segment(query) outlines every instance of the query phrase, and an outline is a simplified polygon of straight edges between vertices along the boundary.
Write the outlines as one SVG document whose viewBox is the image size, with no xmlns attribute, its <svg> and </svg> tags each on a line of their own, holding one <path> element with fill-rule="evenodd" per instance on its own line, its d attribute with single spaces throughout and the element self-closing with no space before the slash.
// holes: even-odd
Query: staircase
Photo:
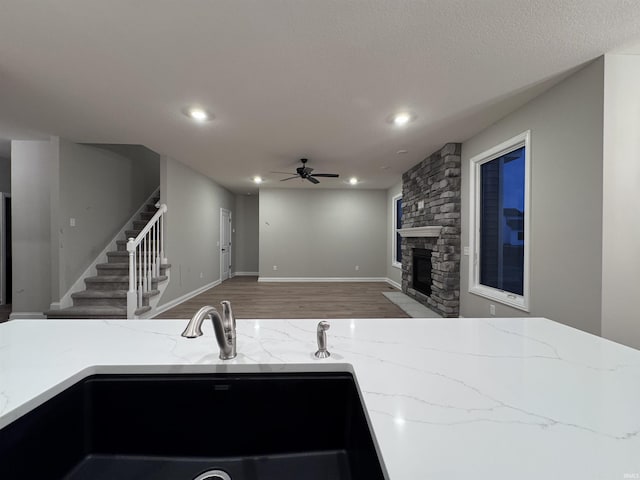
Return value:
<svg viewBox="0 0 640 480">
<path fill-rule="evenodd" d="M 160 197 L 154 197 L 144 208 L 139 219 L 133 222 L 133 230 L 125 230 L 125 238 L 116 241 L 117 249 L 107 253 L 107 263 L 96 264 L 97 276 L 85 278 L 86 290 L 71 294 L 74 306 L 58 310 L 52 310 L 45 313 L 49 319 L 104 319 L 127 318 L 127 292 L 130 286 L 129 277 L 129 253 L 127 249 L 127 239 L 137 237 L 158 210 L 156 205 Z M 167 271 L 169 264 L 160 264 L 159 269 L 159 275 L 151 279 L 151 284 L 145 292 L 141 293 L 141 305 L 135 311 L 136 318 L 151 310 L 150 300 L 161 293 L 157 285 L 168 280 Z"/>
</svg>

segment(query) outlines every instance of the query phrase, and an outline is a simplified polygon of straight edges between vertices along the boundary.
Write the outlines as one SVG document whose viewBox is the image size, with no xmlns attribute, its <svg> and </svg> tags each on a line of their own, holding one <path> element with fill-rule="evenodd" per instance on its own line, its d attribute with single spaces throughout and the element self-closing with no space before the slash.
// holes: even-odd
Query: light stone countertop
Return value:
<svg viewBox="0 0 640 480">
<path fill-rule="evenodd" d="M 236 372 L 333 370 L 354 372 L 390 480 L 445 479 L 608 479 L 640 478 L 640 352 L 544 319 L 491 319 L 385 319 L 329 320 L 328 342 L 331 358 L 315 360 L 317 320 L 238 320 L 238 357 L 231 361 L 220 361 L 210 322 L 205 323 L 203 336 L 194 340 L 179 337 L 187 321 L 165 320 L 84 320 L 16 320 L 0 325 L 0 428 L 80 379 L 93 373 L 144 372 Z"/>
</svg>

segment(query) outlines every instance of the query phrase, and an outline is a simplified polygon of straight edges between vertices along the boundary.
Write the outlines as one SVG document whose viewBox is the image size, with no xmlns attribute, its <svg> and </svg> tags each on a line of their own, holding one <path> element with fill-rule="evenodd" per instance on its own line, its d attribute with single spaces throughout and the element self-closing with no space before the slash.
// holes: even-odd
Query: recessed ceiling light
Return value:
<svg viewBox="0 0 640 480">
<path fill-rule="evenodd" d="M 257 176 L 253 177 L 253 179 L 254 183 L 259 184 L 263 182 L 263 181 L 262 177 L 258 176 Z"/>
<path fill-rule="evenodd" d="M 390 123 L 398 127 L 402 127 L 413 121 L 418 117 L 410 112 L 405 111 L 403 112 L 399 112 L 393 115 L 389 119 Z"/>
<path fill-rule="evenodd" d="M 189 107 L 184 110 L 185 115 L 194 120 L 201 122 L 205 122 L 210 120 L 214 117 L 204 109 L 199 107 Z"/>
<path fill-rule="evenodd" d="M 351 179 L 350 177 L 349 183 L 352 185 L 356 185 L 358 183 L 358 179 L 356 177 L 352 177 Z"/>
</svg>

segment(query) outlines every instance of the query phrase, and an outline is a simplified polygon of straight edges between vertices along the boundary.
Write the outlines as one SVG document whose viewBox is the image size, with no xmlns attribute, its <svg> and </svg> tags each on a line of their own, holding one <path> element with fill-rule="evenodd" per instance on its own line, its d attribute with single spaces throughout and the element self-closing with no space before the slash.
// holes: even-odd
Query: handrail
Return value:
<svg viewBox="0 0 640 480">
<path fill-rule="evenodd" d="M 134 247 L 138 246 L 142 240 L 144 236 L 148 233 L 151 228 L 164 213 L 166 213 L 168 209 L 166 204 L 161 204 L 158 210 L 143 229 L 134 240 Z M 127 244 L 127 249 L 129 252 L 129 241 Z M 131 241 L 131 239 L 128 240 Z"/>
<path fill-rule="evenodd" d="M 129 254 L 129 287 L 127 293 L 127 318 L 131 319 L 136 317 L 135 311 L 142 307 L 144 302 L 144 293 L 151 292 L 154 279 L 160 276 L 161 265 L 167 263 L 164 253 L 164 215 L 168 209 L 166 204 L 157 205 L 158 210 L 135 238 L 129 238 L 127 244 L 127 250 Z"/>
</svg>

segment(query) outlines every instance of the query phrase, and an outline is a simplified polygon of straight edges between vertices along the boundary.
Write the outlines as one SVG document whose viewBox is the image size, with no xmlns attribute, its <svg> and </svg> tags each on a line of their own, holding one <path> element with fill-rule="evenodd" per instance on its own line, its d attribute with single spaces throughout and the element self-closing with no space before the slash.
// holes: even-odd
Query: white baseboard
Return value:
<svg viewBox="0 0 640 480">
<path fill-rule="evenodd" d="M 386 282 L 396 288 L 400 290 L 402 290 L 402 285 L 397 282 L 389 278 L 386 278 Z"/>
<path fill-rule="evenodd" d="M 232 276 L 259 276 L 259 272 L 234 272 Z"/>
<path fill-rule="evenodd" d="M 24 319 L 47 319 L 46 314 L 45 316 L 43 312 L 12 312 L 9 317 L 9 320 Z"/>
<path fill-rule="evenodd" d="M 387 277 L 259 277 L 257 282 L 387 282 Z"/>
<path fill-rule="evenodd" d="M 150 316 L 143 315 L 139 318 L 151 318 L 173 308 L 178 305 L 198 295 L 203 292 L 220 284 L 222 282 L 218 279 L 195 290 L 186 294 L 158 307 L 153 311 L 148 313 Z"/>
</svg>

